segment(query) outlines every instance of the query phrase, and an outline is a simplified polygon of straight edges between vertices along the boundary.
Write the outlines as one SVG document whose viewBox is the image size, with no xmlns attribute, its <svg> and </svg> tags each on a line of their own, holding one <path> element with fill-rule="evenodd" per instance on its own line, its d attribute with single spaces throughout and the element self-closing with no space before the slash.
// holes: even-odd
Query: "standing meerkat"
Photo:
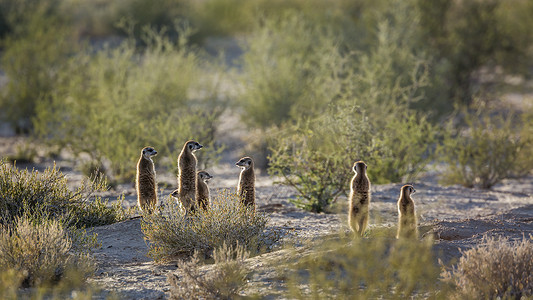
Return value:
<svg viewBox="0 0 533 300">
<path fill-rule="evenodd" d="M 239 196 L 241 200 L 245 206 L 252 206 L 255 210 L 255 183 L 254 164 L 252 158 L 248 157 L 243 157 L 235 164 L 242 169 L 240 174 L 238 186 L 237 191 Z"/>
<path fill-rule="evenodd" d="M 197 181 L 196 200 L 198 207 L 199 207 L 205 210 L 208 208 L 209 204 L 209 198 L 210 194 L 209 192 L 209 188 L 207 184 L 207 181 L 214 177 L 207 172 L 202 170 L 197 172 Z"/>
<path fill-rule="evenodd" d="M 370 188 L 371 184 L 366 173 L 367 165 L 362 161 L 358 161 L 354 163 L 353 168 L 355 175 L 351 181 L 351 189 L 349 199 L 349 225 L 353 232 L 357 235 L 363 236 L 368 223 L 369 213 L 369 205 L 371 198 Z"/>
<path fill-rule="evenodd" d="M 416 191 L 412 185 L 408 184 L 403 186 L 402 186 L 399 199 L 397 204 L 398 204 L 399 221 L 398 222 L 398 229 L 396 238 L 418 238 L 417 220 L 415 212 L 415 206 L 414 202 L 410 196 Z"/>
<path fill-rule="evenodd" d="M 181 152 L 178 158 L 178 199 L 187 211 L 185 212 L 193 211 L 195 207 L 195 200 L 197 185 L 197 174 L 196 169 L 197 163 L 197 159 L 194 154 L 195 151 L 201 149 L 203 146 L 197 142 L 190 140 L 185 143 Z"/>
<path fill-rule="evenodd" d="M 138 207 L 144 212 L 150 213 L 155 207 L 157 203 L 157 195 L 156 174 L 154 164 L 151 157 L 156 155 L 157 151 L 151 147 L 146 147 L 142 149 L 140 158 L 137 164 L 136 185 L 136 189 L 138 197 Z"/>
</svg>

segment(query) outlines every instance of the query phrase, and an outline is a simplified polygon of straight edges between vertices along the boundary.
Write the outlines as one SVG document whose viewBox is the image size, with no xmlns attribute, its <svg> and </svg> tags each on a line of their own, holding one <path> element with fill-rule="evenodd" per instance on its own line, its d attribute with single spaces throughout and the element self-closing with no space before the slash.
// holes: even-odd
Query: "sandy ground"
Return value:
<svg viewBox="0 0 533 300">
<path fill-rule="evenodd" d="M 417 192 L 413 196 L 417 206 L 421 231 L 435 236 L 435 254 L 448 264 L 460 256 L 460 249 L 468 249 L 480 244 L 484 235 L 508 237 L 512 239 L 520 239 L 533 233 L 533 176 L 515 180 L 507 180 L 489 190 L 471 189 L 458 186 L 445 187 L 438 184 L 436 172 L 430 172 L 414 183 Z M 97 233 L 101 247 L 95 250 L 94 255 L 99 268 L 90 281 L 100 286 L 104 291 L 97 297 L 104 298 L 111 292 L 115 292 L 125 299 L 166 299 L 169 295 L 168 272 L 179 272 L 175 264 L 155 264 L 147 255 L 148 247 L 140 228 L 141 219 L 137 217 L 120 223 L 93 228 L 92 232 Z M 346 225 L 347 215 L 343 210 L 347 205 L 347 198 L 341 198 L 337 201 L 338 213 L 316 214 L 303 211 L 297 208 L 289 201 L 298 194 L 291 188 L 274 184 L 272 179 L 261 173 L 257 178 L 257 209 L 270 213 L 270 220 L 267 226 L 268 230 L 276 229 L 293 232 L 285 242 L 319 239 L 324 236 L 348 230 Z M 275 270 L 268 262 L 278 260 L 287 255 L 287 250 L 278 250 L 247 259 L 247 266 L 254 270 L 245 291 L 261 294 L 270 298 L 278 298 L 280 282 Z M 371 218 L 370 227 L 394 227 L 397 221 L 396 203 L 401 184 L 388 184 L 372 186 Z M 215 177 L 210 184 L 212 195 L 225 188 L 235 189 L 238 178 L 239 170 L 228 161 L 210 171 Z M 124 193 L 127 207 L 136 205 L 136 195 L 132 184 L 127 184 L 105 194 L 111 201 Z M 59 161 L 58 165 L 71 181 L 79 181 L 82 177 L 71 164 Z M 0 137 L 0 153 L 10 152 L 6 145 L 13 145 L 14 138 Z M 52 162 L 44 161 L 32 166 L 42 170 Z M 172 174 L 161 174 L 161 180 L 173 182 Z M 165 198 L 171 190 L 160 190 L 161 198 Z"/>
<path fill-rule="evenodd" d="M 460 186 L 445 187 L 438 185 L 430 175 L 427 182 L 415 184 L 417 191 L 414 195 L 421 225 L 421 231 L 436 236 L 435 247 L 437 256 L 447 263 L 460 256 L 459 248 L 465 250 L 481 243 L 483 235 L 495 236 L 500 235 L 516 240 L 533 233 L 533 177 L 506 181 L 490 191 L 464 188 Z M 179 271 L 174 264 L 160 265 L 154 264 L 146 255 L 148 248 L 140 229 L 140 218 L 93 229 L 103 246 L 94 253 L 99 263 L 99 270 L 91 280 L 110 290 L 116 290 L 127 299 L 155 299 L 168 297 L 169 286 L 166 280 L 167 272 Z M 346 222 L 346 213 L 330 214 L 314 214 L 297 209 L 289 200 L 297 195 L 290 187 L 272 185 L 270 179 L 260 176 L 257 182 L 270 182 L 269 186 L 261 184 L 257 189 L 257 209 L 271 213 L 268 227 L 289 230 L 295 233 L 291 238 L 300 240 L 315 239 L 347 229 Z M 372 214 L 371 227 L 394 227 L 397 219 L 396 205 L 400 184 L 374 185 L 371 207 Z M 250 259 L 247 263 L 254 271 L 248 284 L 253 287 L 253 293 L 269 294 L 274 298 L 278 296 L 274 291 L 279 284 L 274 268 L 266 263 L 287 254 L 284 249 Z M 126 199 L 132 206 L 135 202 L 135 196 L 131 193 Z M 212 191 L 216 193 L 223 186 L 219 186 Z M 346 202 L 345 198 L 338 202 Z"/>
</svg>

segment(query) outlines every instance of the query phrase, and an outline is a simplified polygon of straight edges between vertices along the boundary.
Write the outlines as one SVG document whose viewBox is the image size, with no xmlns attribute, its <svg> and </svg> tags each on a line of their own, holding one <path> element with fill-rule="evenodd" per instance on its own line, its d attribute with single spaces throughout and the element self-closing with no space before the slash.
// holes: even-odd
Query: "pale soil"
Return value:
<svg viewBox="0 0 533 300">
<path fill-rule="evenodd" d="M 417 192 L 413 195 L 420 221 L 420 232 L 435 235 L 435 254 L 448 264 L 461 255 L 459 249 L 468 249 L 481 243 L 483 235 L 508 237 L 512 239 L 519 239 L 533 234 L 533 176 L 515 180 L 506 180 L 489 191 L 455 186 L 444 187 L 438 184 L 435 172 L 430 172 L 414 183 Z M 140 228 L 140 217 L 118 223 L 94 228 L 92 232 L 97 233 L 101 247 L 93 252 L 98 264 L 98 270 L 90 280 L 104 290 L 98 297 L 103 298 L 113 290 L 125 299 L 166 299 L 169 295 L 168 273 L 178 271 L 175 264 L 155 264 L 147 255 L 148 247 Z M 262 174 L 257 177 L 257 205 L 259 210 L 271 213 L 267 228 L 291 232 L 284 241 L 298 246 L 302 253 L 313 250 L 303 246 L 306 240 L 317 240 L 342 231 L 347 231 L 345 212 L 326 214 L 316 214 L 303 211 L 297 208 L 289 201 L 297 195 L 293 189 L 274 184 L 272 179 Z M 258 294 L 278 298 L 283 284 L 276 270 L 278 263 L 289 256 L 288 250 L 277 250 L 247 260 L 246 264 L 253 270 L 244 294 Z M 373 185 L 370 228 L 394 227 L 397 219 L 396 203 L 401 184 Z M 232 165 L 228 159 L 224 164 L 209 171 L 216 177 L 209 183 L 213 194 L 224 188 L 234 189 L 238 180 L 239 169 Z M 136 195 L 132 184 L 127 184 L 105 194 L 112 201 L 124 193 L 127 206 L 136 206 Z M 71 181 L 79 181 L 82 176 L 69 161 L 58 161 L 58 165 Z M 1 155 L 12 152 L 13 138 L 2 137 L 0 141 Z M 46 166 L 52 165 L 52 161 L 44 161 L 30 166 L 42 170 Z M 171 183 L 174 179 L 172 174 L 159 174 L 162 181 Z M 346 198 L 337 200 L 337 209 L 346 208 Z M 160 191 L 161 198 L 165 198 L 170 192 L 170 188 Z"/>
<path fill-rule="evenodd" d="M 465 188 L 458 186 L 444 187 L 437 184 L 433 178 L 429 177 L 430 181 L 415 183 L 417 191 L 414 195 L 421 224 L 421 232 L 429 232 L 436 236 L 435 247 L 437 256 L 447 263 L 460 256 L 459 249 L 467 249 L 481 243 L 483 235 L 495 236 L 500 235 L 516 240 L 533 233 L 533 177 L 516 180 L 509 180 L 489 191 Z M 148 299 L 168 297 L 169 286 L 166 280 L 166 274 L 177 269 L 174 264 L 156 265 L 146 255 L 148 249 L 140 228 L 140 218 L 94 229 L 103 246 L 94 253 L 99 263 L 99 270 L 92 280 L 108 289 L 118 290 L 125 298 Z M 269 227 L 294 232 L 290 239 L 298 241 L 297 245 L 303 246 L 306 239 L 319 239 L 332 234 L 347 230 L 345 213 L 333 214 L 314 214 L 297 209 L 289 200 L 297 195 L 291 188 L 274 185 L 261 185 L 257 190 L 257 202 L 259 210 L 271 212 Z M 277 262 L 288 257 L 288 250 L 278 250 L 248 260 L 247 265 L 254 271 L 247 286 L 247 292 L 277 297 L 282 284 L 276 271 Z M 372 214 L 371 227 L 394 227 L 397 218 L 396 203 L 400 187 L 399 183 L 387 185 L 374 185 L 371 207 Z M 135 198 L 133 193 L 125 199 L 133 206 Z M 258 177 L 258 182 L 264 180 L 268 182 L 268 178 Z M 213 188 L 213 193 L 217 193 L 217 188 Z"/>
</svg>

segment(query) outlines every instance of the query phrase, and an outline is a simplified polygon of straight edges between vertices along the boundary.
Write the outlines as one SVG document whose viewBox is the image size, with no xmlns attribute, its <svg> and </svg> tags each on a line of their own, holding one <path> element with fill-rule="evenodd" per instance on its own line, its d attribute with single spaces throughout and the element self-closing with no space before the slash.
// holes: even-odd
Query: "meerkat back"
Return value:
<svg viewBox="0 0 533 300">
<path fill-rule="evenodd" d="M 371 195 L 370 190 L 370 182 L 366 174 L 367 165 L 361 161 L 354 162 L 353 168 L 352 168 L 355 174 L 351 181 L 349 203 L 348 224 L 356 236 L 363 236 L 368 224 L 369 214 L 369 207 Z"/>
<path fill-rule="evenodd" d="M 418 238 L 417 220 L 416 215 L 414 202 L 410 196 L 416 191 L 412 185 L 405 185 L 401 188 L 399 200 L 397 204 L 398 206 L 399 221 L 398 222 L 398 229 L 396 238 Z"/>
<path fill-rule="evenodd" d="M 138 199 L 138 205 L 142 212 L 151 212 L 157 204 L 157 189 L 155 167 L 151 157 L 156 155 L 157 151 L 151 147 L 146 147 L 141 150 L 141 155 L 137 164 L 136 184 L 136 188 Z"/>
</svg>

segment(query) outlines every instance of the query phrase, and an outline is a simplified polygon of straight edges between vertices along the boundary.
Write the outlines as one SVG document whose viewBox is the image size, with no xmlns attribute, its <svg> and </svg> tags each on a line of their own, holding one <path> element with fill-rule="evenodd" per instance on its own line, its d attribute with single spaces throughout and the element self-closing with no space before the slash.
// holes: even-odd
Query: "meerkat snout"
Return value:
<svg viewBox="0 0 533 300">
<path fill-rule="evenodd" d="M 147 159 L 150 159 L 152 155 L 153 156 L 157 155 L 158 152 L 153 148 L 151 147 L 144 147 L 142 151 L 143 156 Z"/>
<path fill-rule="evenodd" d="M 203 148 L 203 145 L 202 145 L 197 142 L 191 141 L 192 142 L 188 142 L 187 145 L 192 152 L 193 150 L 193 152 L 202 148 Z"/>
<path fill-rule="evenodd" d="M 198 174 L 200 178 L 204 181 L 208 181 L 214 177 L 207 172 L 205 171 L 199 171 Z"/>
<path fill-rule="evenodd" d="M 235 163 L 236 166 L 241 167 L 241 168 L 246 170 L 249 169 L 252 164 L 252 159 L 248 157 L 246 157 L 239 160 L 239 161 Z"/>
</svg>

